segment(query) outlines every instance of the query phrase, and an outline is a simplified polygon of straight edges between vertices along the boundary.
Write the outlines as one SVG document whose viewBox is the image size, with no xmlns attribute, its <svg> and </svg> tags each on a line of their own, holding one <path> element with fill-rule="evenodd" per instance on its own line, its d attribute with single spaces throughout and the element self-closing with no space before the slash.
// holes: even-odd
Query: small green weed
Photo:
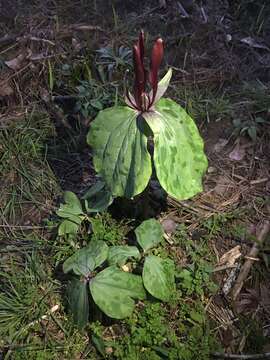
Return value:
<svg viewBox="0 0 270 360">
<path fill-rule="evenodd" d="M 234 119 L 233 122 L 234 128 L 233 135 L 235 136 L 244 135 L 248 135 L 253 142 L 256 142 L 258 136 L 262 135 L 262 130 L 261 125 L 267 123 L 267 120 L 266 120 L 261 117 L 256 117 L 253 119 L 252 117 L 250 120 L 242 121 L 239 119 Z"/>
<path fill-rule="evenodd" d="M 93 240 L 103 240 L 109 245 L 120 245 L 125 243 L 126 236 L 130 229 L 129 222 L 127 221 L 118 222 L 112 218 L 108 212 L 98 214 L 93 218 L 91 220 L 93 234 L 92 237 Z"/>
<path fill-rule="evenodd" d="M 188 296 L 192 295 L 201 296 L 208 292 L 213 293 L 217 290 L 217 287 L 211 278 L 213 255 L 209 251 L 208 241 L 202 238 L 198 241 L 191 240 L 186 231 L 185 226 L 180 226 L 174 237 L 174 242 L 180 246 L 188 258 L 188 265 L 184 268 L 179 268 L 176 276 L 178 280 L 178 288 L 182 291 L 183 295 Z"/>
<path fill-rule="evenodd" d="M 179 302 L 173 306 L 165 306 L 159 303 L 155 303 L 147 301 L 136 309 L 132 316 L 122 323 L 122 329 L 123 333 L 114 341 L 103 336 L 105 328 L 98 323 L 91 324 L 92 333 L 97 336 L 104 351 L 102 355 L 106 355 L 106 349 L 111 349 L 109 358 L 122 360 L 165 359 L 176 360 L 180 359 L 187 360 L 197 360 L 199 353 L 202 360 L 209 360 L 209 354 L 216 346 L 215 339 L 206 325 L 203 307 L 198 303 L 194 303 L 188 304 L 179 299 Z"/>
<path fill-rule="evenodd" d="M 113 72 L 117 71 L 117 70 L 121 71 L 125 71 L 126 69 L 131 68 L 132 62 L 132 53 L 131 49 L 121 46 L 119 48 L 115 48 L 108 46 L 110 47 L 102 48 L 97 50 L 98 56 L 96 63 L 98 68 L 99 72 L 104 82 L 105 78 L 105 71 L 107 74 L 108 80 L 111 81 L 112 79 Z"/>
<path fill-rule="evenodd" d="M 90 117 L 94 117 L 98 111 L 102 110 L 107 107 L 109 107 L 118 102 L 118 96 L 117 92 L 118 87 L 116 83 L 114 87 L 113 85 L 115 83 L 98 83 L 95 79 L 91 79 L 87 81 L 80 81 L 80 84 L 76 88 L 78 94 L 75 109 L 75 111 L 80 112 L 86 118 Z"/>
</svg>

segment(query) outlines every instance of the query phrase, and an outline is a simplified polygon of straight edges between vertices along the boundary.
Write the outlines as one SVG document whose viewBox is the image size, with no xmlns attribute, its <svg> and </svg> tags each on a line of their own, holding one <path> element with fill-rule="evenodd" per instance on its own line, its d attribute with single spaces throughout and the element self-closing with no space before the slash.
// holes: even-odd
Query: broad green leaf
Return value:
<svg viewBox="0 0 270 360">
<path fill-rule="evenodd" d="M 204 323 L 205 319 L 205 318 L 204 314 L 199 312 L 195 310 L 192 310 L 190 313 L 190 318 L 196 322 L 202 324 Z"/>
<path fill-rule="evenodd" d="M 124 196 L 130 198 L 140 193 L 146 188 L 152 172 L 150 155 L 147 149 L 147 139 L 142 130 L 143 122 L 143 118 L 137 119 L 137 112 L 128 107 L 116 106 L 99 112 L 95 120 L 93 121 L 87 137 L 88 144 L 92 147 L 95 170 L 101 175 L 114 196 Z"/>
<path fill-rule="evenodd" d="M 65 219 L 67 220 L 62 221 L 58 228 L 58 235 L 61 236 L 68 234 L 76 234 L 79 228 L 79 224 L 75 222 L 69 220 L 69 219 Z"/>
<path fill-rule="evenodd" d="M 250 126 L 247 130 L 248 134 L 253 141 L 256 142 L 257 136 L 257 130 L 256 126 Z"/>
<path fill-rule="evenodd" d="M 143 282 L 145 287 L 150 294 L 154 297 L 164 301 L 169 301 L 174 290 L 175 283 L 174 276 L 175 271 L 174 270 L 174 264 L 172 260 L 168 259 L 164 260 L 156 256 L 151 255 L 151 256 L 146 257 L 143 269 Z"/>
<path fill-rule="evenodd" d="M 65 204 L 61 204 L 59 210 L 56 211 L 57 215 L 63 218 L 68 218 L 73 215 L 78 215 L 83 214 L 83 212 L 80 201 L 76 195 L 73 192 L 67 191 L 64 194 L 64 198 Z"/>
<path fill-rule="evenodd" d="M 109 248 L 108 259 L 107 258 L 109 265 L 116 265 L 123 266 L 127 261 L 127 260 L 131 258 L 140 259 L 140 253 L 137 247 L 133 246 L 113 246 Z"/>
<path fill-rule="evenodd" d="M 83 282 L 76 278 L 73 278 L 68 285 L 67 292 L 69 307 L 73 316 L 73 319 L 77 326 L 81 329 L 87 324 L 89 315 L 89 309 L 88 288 L 87 283 Z"/>
<path fill-rule="evenodd" d="M 135 232 L 137 240 L 137 241 L 144 251 L 146 251 L 155 246 L 161 242 L 163 237 L 163 230 L 161 225 L 157 220 L 153 219 L 149 219 L 149 220 L 144 221 L 141 225 L 136 228 Z"/>
<path fill-rule="evenodd" d="M 90 281 L 90 289 L 93 299 L 98 306 L 107 316 L 118 319 L 122 319 L 130 315 L 134 309 L 135 303 L 133 299 L 144 299 L 146 295 L 143 285 L 141 276 L 136 275 L 126 272 L 124 272 L 115 266 L 110 266 L 98 274 L 95 278 Z"/>
<path fill-rule="evenodd" d="M 82 198 L 83 199 L 85 200 L 85 204 L 86 210 L 88 213 L 95 212 L 99 212 L 103 211 L 108 208 L 108 206 L 112 203 L 113 199 L 111 192 L 110 192 L 106 186 L 105 182 L 101 181 L 99 181 L 94 185 L 86 192 Z"/>
<path fill-rule="evenodd" d="M 77 275 L 88 276 L 90 272 L 94 270 L 99 266 L 107 259 L 108 253 L 108 247 L 105 242 L 101 241 L 91 241 L 89 245 L 77 251 L 70 257 L 65 261 L 63 265 L 63 269 L 64 273 L 66 273 L 72 270 Z"/>
<path fill-rule="evenodd" d="M 102 356 L 102 357 L 106 359 L 107 357 L 105 345 L 104 340 L 99 336 L 95 334 L 92 334 L 91 338 L 93 343 L 97 350 Z"/>
<path fill-rule="evenodd" d="M 161 99 L 155 106 L 155 111 L 143 114 L 154 135 L 154 163 L 158 179 L 161 185 L 166 191 L 170 195 L 180 200 L 187 199 L 202 191 L 202 177 L 207 168 L 207 160 L 203 150 L 204 146 L 203 141 L 194 122 L 184 109 L 172 100 L 168 99 Z"/>
</svg>

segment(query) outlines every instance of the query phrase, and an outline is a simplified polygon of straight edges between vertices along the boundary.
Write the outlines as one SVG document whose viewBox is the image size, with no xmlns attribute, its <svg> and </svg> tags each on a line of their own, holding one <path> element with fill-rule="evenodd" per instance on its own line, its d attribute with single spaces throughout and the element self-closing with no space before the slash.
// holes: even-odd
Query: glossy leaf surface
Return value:
<svg viewBox="0 0 270 360">
<path fill-rule="evenodd" d="M 101 111 L 93 122 L 88 134 L 87 140 L 89 145 L 93 148 L 93 157 L 95 169 L 103 178 L 114 196 L 124 196 L 130 198 L 142 192 L 147 185 L 152 172 L 150 155 L 147 150 L 147 138 L 140 128 L 140 123 L 137 117 L 137 112 L 128 107 L 117 106 Z"/>
</svg>

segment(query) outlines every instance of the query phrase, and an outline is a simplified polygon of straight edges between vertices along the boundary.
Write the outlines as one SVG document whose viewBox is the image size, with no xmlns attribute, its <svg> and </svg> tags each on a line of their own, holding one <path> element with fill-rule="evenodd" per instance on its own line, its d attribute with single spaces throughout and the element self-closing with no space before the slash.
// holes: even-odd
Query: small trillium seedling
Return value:
<svg viewBox="0 0 270 360">
<path fill-rule="evenodd" d="M 144 35 L 141 31 L 138 42 L 133 46 L 134 80 L 133 95 L 128 91 L 125 98 L 126 106 L 115 106 L 101 111 L 93 122 L 88 134 L 87 140 L 93 151 L 93 158 L 95 169 L 102 177 L 113 196 L 123 196 L 131 198 L 140 193 L 146 188 L 152 173 L 152 162 L 155 168 L 157 177 L 161 185 L 168 194 L 180 200 L 188 199 L 202 190 L 202 177 L 207 167 L 207 160 L 203 150 L 204 145 L 195 123 L 182 107 L 170 99 L 162 97 L 168 87 L 172 74 L 172 69 L 168 70 L 167 74 L 158 82 L 158 75 L 164 52 L 163 40 L 159 38 L 155 41 L 152 51 L 149 72 L 144 65 Z M 149 138 L 153 138 L 154 148 L 153 158 L 148 151 L 147 145 Z"/>
</svg>

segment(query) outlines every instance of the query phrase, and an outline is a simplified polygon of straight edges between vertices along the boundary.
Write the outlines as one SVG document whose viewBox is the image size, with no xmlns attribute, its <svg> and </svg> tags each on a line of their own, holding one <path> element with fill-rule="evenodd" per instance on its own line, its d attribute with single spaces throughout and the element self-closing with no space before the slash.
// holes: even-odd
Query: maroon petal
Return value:
<svg viewBox="0 0 270 360">
<path fill-rule="evenodd" d="M 144 57 L 144 31 L 142 30 L 141 29 L 139 37 L 139 41 L 138 44 L 139 42 L 140 55 L 142 63 L 143 63 Z"/>
<path fill-rule="evenodd" d="M 156 95 L 158 83 L 158 73 L 163 57 L 164 49 L 163 40 L 160 38 L 158 38 L 155 43 L 152 50 L 151 59 L 150 70 L 149 77 L 149 81 L 152 87 L 153 91 L 153 97 L 151 102 L 151 106 L 153 103 Z"/>
<path fill-rule="evenodd" d="M 145 75 L 145 71 L 141 55 L 140 47 L 138 45 L 134 45 L 133 50 L 133 56 L 134 64 L 135 76 L 134 91 L 134 95 L 136 103 L 138 108 L 141 108 L 141 99 L 142 95 L 145 90 L 145 80 L 146 82 Z"/>
</svg>

